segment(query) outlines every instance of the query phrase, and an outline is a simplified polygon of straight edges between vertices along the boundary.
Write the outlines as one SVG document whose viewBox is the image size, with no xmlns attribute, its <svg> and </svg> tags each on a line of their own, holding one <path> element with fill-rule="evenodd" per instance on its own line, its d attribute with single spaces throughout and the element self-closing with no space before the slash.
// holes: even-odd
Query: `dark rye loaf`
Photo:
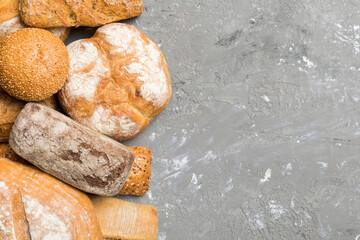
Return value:
<svg viewBox="0 0 360 240">
<path fill-rule="evenodd" d="M 77 188 L 86 192 L 104 196 L 114 196 L 119 192 L 125 182 L 134 161 L 134 154 L 131 150 L 120 143 L 84 126 L 64 115 L 46 106 L 34 103 L 28 103 L 20 113 L 13 126 L 10 135 L 9 142 L 12 149 L 19 155 L 39 168 L 51 175 Z"/>
</svg>

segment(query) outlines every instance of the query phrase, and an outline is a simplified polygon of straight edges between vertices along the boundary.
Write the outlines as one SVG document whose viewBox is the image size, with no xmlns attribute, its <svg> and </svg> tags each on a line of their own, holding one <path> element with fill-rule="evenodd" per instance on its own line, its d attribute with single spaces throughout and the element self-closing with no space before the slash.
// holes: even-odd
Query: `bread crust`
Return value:
<svg viewBox="0 0 360 240">
<path fill-rule="evenodd" d="M 84 26 L 95 27 L 122 20 L 138 16 L 143 12 L 142 0 L 86 0 L 82 1 L 70 0 L 59 0 L 55 1 L 41 0 L 20 0 L 20 15 L 25 24 L 34 27 L 48 28 L 51 27 L 67 27 L 76 26 L 74 27 Z"/>
<path fill-rule="evenodd" d="M 113 23 L 99 28 L 92 38 L 75 41 L 67 46 L 70 58 L 70 71 L 67 79 L 63 87 L 58 94 L 60 102 L 64 109 L 73 119 L 114 139 L 120 141 L 135 137 L 143 131 L 148 125 L 169 103 L 172 93 L 170 77 L 165 59 L 158 46 L 139 30 L 127 24 Z"/>
<path fill-rule="evenodd" d="M 3 90 L 0 87 L 0 143 L 3 142 L 8 142 L 9 137 L 11 129 L 18 115 L 25 105 L 26 103 L 25 101 L 19 100 L 13 97 L 8 94 Z M 52 96 L 52 97 L 43 101 L 38 102 L 44 104 L 50 107 L 55 109 L 60 107 L 56 97 Z"/>
<path fill-rule="evenodd" d="M 1 0 L 0 5 L 0 23 L 4 22 L 19 15 L 19 9 L 18 11 L 19 5 L 19 0 Z"/>
<path fill-rule="evenodd" d="M 131 146 L 129 147 L 135 154 L 135 160 L 132 166 L 132 168 L 123 187 L 119 193 L 121 195 L 135 195 L 140 196 L 145 194 L 149 189 L 150 185 L 151 173 L 151 169 L 152 153 L 150 149 L 146 147 L 136 146 Z"/>
<path fill-rule="evenodd" d="M 19 14 L 19 0 L 4 0 L 0 1 L 0 40 L 7 35 L 17 30 L 22 29 L 27 27 L 22 21 Z M 71 28 L 60 27 L 58 28 L 52 28 L 46 29 L 53 33 L 63 41 L 65 41 L 67 38 L 70 32 Z"/>
<path fill-rule="evenodd" d="M 63 42 L 56 36 L 42 29 L 32 28 L 25 28 L 8 35 L 1 41 L 0 50 L 0 86 L 10 95 L 22 100 L 29 101 L 40 101 L 50 97 L 56 93 L 62 86 L 68 74 L 69 68 L 69 56 L 66 48 Z"/>
<path fill-rule="evenodd" d="M 22 202 L 24 202 L 27 221 L 30 227 L 30 233 L 33 237 L 34 233 L 40 240 L 46 235 L 53 234 L 62 239 L 73 240 L 80 240 L 85 239 L 94 240 L 98 240 L 102 239 L 100 228 L 94 212 L 94 208 L 86 194 L 79 191 L 52 177 L 35 169 L 9 160 L 4 158 L 0 158 L 0 181 L 5 181 L 9 183 L 16 184 L 22 196 Z"/>
<path fill-rule="evenodd" d="M 17 154 L 42 170 L 83 191 L 99 195 L 108 196 L 114 196 L 120 191 L 129 173 L 134 160 L 134 153 L 129 149 L 121 144 L 90 129 L 85 127 L 77 122 L 58 112 L 41 104 L 32 103 L 28 103 L 20 113 L 17 118 L 11 131 L 9 141 L 10 146 Z"/>
<path fill-rule="evenodd" d="M 103 236 L 103 238 L 108 239 L 144 240 L 156 240 L 158 231 L 158 217 L 156 209 L 152 206 L 132 203 L 124 201 L 120 199 L 108 197 L 99 197 L 95 196 L 90 198 L 95 208 L 96 215 L 98 219 Z"/>
<path fill-rule="evenodd" d="M 19 240 L 17 239 L 26 240 L 31 240 L 28 223 L 26 217 L 24 205 L 22 201 L 22 197 L 17 185 L 7 181 L 5 178 L 0 181 L 0 204 L 1 208 L 0 217 L 0 239 L 5 240 Z"/>
</svg>

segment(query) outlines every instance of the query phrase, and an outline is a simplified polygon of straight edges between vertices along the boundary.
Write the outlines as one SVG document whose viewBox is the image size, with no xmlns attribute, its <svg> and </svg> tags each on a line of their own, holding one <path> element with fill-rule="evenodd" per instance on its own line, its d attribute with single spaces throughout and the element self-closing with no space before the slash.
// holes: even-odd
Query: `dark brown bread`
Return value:
<svg viewBox="0 0 360 240">
<path fill-rule="evenodd" d="M 39 168 L 46 172 L 83 191 L 99 195 L 108 196 L 114 196 L 119 192 L 125 182 L 134 161 L 134 153 L 128 148 L 123 145 L 84 126 L 62 114 L 50 108 L 40 104 L 34 103 L 28 103 L 20 113 L 12 129 L 9 140 L 10 146 L 16 153 Z"/>
</svg>

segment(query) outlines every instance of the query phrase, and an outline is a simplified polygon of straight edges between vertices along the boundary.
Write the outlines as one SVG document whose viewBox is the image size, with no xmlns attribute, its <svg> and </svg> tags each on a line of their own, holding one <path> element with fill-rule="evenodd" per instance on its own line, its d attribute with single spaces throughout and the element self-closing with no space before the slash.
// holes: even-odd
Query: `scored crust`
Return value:
<svg viewBox="0 0 360 240">
<path fill-rule="evenodd" d="M 114 23 L 99 28 L 93 38 L 75 41 L 68 46 L 70 61 L 70 71 L 67 79 L 58 96 L 62 105 L 67 113 L 74 119 L 85 125 L 113 138 L 120 141 L 134 137 L 144 130 L 147 126 L 166 106 L 170 100 L 172 94 L 170 77 L 165 59 L 158 46 L 144 34 L 134 27 L 126 24 Z"/>
<path fill-rule="evenodd" d="M 31 239 L 58 239 L 67 240 L 78 239 L 101 240 L 101 232 L 100 227 L 95 215 L 94 208 L 87 195 L 73 188 L 49 175 L 35 169 L 9 160 L 4 158 L 0 158 L 0 182 L 3 181 L 16 185 L 21 195 L 21 199 L 24 204 L 26 219 L 29 225 L 29 230 L 31 235 Z"/>
</svg>

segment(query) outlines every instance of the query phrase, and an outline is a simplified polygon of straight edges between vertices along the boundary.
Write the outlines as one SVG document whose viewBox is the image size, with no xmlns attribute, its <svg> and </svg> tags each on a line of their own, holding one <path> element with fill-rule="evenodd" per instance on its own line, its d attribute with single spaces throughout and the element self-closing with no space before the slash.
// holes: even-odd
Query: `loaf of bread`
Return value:
<svg viewBox="0 0 360 240">
<path fill-rule="evenodd" d="M 106 197 L 97 197 L 99 196 L 90 198 L 93 203 L 103 236 L 103 238 L 108 239 L 137 240 L 156 240 L 158 231 L 158 217 L 156 209 L 154 207 L 146 205 L 130 203 L 116 198 Z"/>
<path fill-rule="evenodd" d="M 17 232 L 22 231 L 25 237 L 9 238 L 10 239 L 31 239 L 26 237 L 26 222 L 32 239 L 44 239 L 81 240 L 85 239 L 92 240 L 98 240 L 102 239 L 101 231 L 95 214 L 93 205 L 87 195 L 46 174 L 32 168 L 16 163 L 4 158 L 0 158 L 0 187 L 10 190 L 0 190 L 1 195 L 0 199 L 7 199 L 6 211 L 1 208 L 0 215 L 0 224 L 6 222 L 18 228 Z M 13 216 L 11 218 L 7 217 L 9 213 Z M 17 190 L 21 193 L 21 200 L 18 193 Z M 24 222 L 24 211 L 26 220 Z"/>
<path fill-rule="evenodd" d="M 69 70 L 69 56 L 66 48 L 63 42 L 53 34 L 45 30 L 36 28 L 25 28 L 8 35 L 1 41 L 0 48 L 0 85 L 7 93 L 16 98 L 27 101 L 40 101 L 48 98 L 55 94 L 63 85 L 67 77 Z"/>
<path fill-rule="evenodd" d="M 58 95 L 61 104 L 66 112 L 75 120 L 110 137 L 119 141 L 134 137 L 143 131 L 148 125 L 167 105 L 170 100 L 172 92 L 170 79 L 165 59 L 158 46 L 136 28 L 126 24 L 114 23 L 102 27 L 97 30 L 93 38 L 76 41 L 67 46 L 70 58 L 70 70 L 67 80 Z"/>
<path fill-rule="evenodd" d="M 152 154 L 150 148 L 134 146 L 129 148 L 135 153 L 135 160 L 133 164 L 130 172 L 124 185 L 119 194 L 122 195 L 144 195 L 149 190 L 151 175 L 151 166 Z"/>
<path fill-rule="evenodd" d="M 20 156 L 44 171 L 83 191 L 99 195 L 112 196 L 118 194 L 125 182 L 134 161 L 134 153 L 128 148 L 119 143 L 88 128 L 60 113 L 50 108 L 40 104 L 34 103 L 28 103 L 19 114 L 11 130 L 9 141 L 10 147 Z"/>
<path fill-rule="evenodd" d="M 6 93 L 5 91 L 0 88 L 0 143 L 3 142 L 8 142 L 8 139 L 10 134 L 11 128 L 21 110 L 25 106 L 26 102 L 15 98 Z M 57 100 L 58 99 L 53 96 L 52 97 L 43 101 L 42 101 L 38 103 L 44 104 L 50 107 L 55 109 L 60 107 Z"/>
<path fill-rule="evenodd" d="M 22 201 L 22 196 L 16 184 L 12 183 L 7 183 L 7 180 L 1 178 L 0 183 L 0 239 L 5 240 L 19 240 L 17 239 L 26 240 L 31 240 L 28 222 L 27 222 L 25 214 L 25 210 L 24 205 Z"/>
<path fill-rule="evenodd" d="M 80 1 L 76 0 L 58 0 L 54 1 L 44 0 L 20 0 L 20 11 L 21 17 L 25 24 L 34 27 L 39 27 L 43 28 L 56 27 L 86 26 L 93 27 L 100 26 L 109 23 L 134 17 L 140 15 L 143 11 L 142 0 L 84 0 Z"/>
<path fill-rule="evenodd" d="M 5 36 L 20 29 L 28 27 L 22 22 L 22 21 L 19 14 L 19 0 L 4 0 L 0 1 L 0 41 Z M 71 28 L 60 27 L 58 28 L 50 28 L 46 29 L 53 33 L 63 41 L 65 41 L 67 38 L 70 32 Z"/>
</svg>

